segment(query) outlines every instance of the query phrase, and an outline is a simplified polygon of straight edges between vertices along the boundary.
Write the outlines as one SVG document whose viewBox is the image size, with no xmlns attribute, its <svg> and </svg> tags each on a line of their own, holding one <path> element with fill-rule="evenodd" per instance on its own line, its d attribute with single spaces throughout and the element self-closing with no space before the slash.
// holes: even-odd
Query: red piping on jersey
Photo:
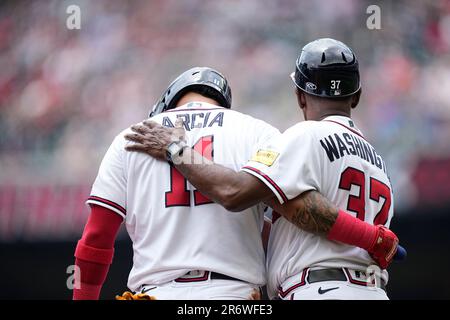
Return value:
<svg viewBox="0 0 450 320">
<path fill-rule="evenodd" d="M 352 129 L 343 124 L 336 121 L 330 120 L 322 120 L 324 121 L 331 122 L 342 126 L 354 133 L 361 137 L 362 138 L 366 141 L 367 141 L 363 135 L 355 130 Z"/>
<path fill-rule="evenodd" d="M 205 271 L 204 275 L 196 278 L 185 278 L 181 277 L 174 280 L 176 282 L 195 282 L 204 281 L 208 280 L 209 276 L 209 271 Z"/>
<path fill-rule="evenodd" d="M 280 285 L 279 290 L 279 296 L 282 298 L 286 297 L 291 291 L 297 288 L 304 286 L 306 283 L 306 275 L 309 269 L 310 268 L 307 268 L 302 271 L 302 275 L 300 283 L 298 283 L 290 287 L 284 291 L 282 289 Z"/>
<path fill-rule="evenodd" d="M 272 217 L 272 224 L 274 224 L 281 216 L 278 212 L 274 211 L 273 210 Z"/>
<path fill-rule="evenodd" d="M 243 169 L 246 169 L 255 172 L 263 178 L 273 186 L 278 192 L 282 198 L 284 202 L 287 202 L 288 200 L 287 196 L 285 194 L 279 186 L 268 176 L 259 170 L 255 168 L 248 166 L 243 167 Z"/>
<path fill-rule="evenodd" d="M 366 282 L 357 280 L 352 277 L 350 272 L 346 269 L 348 268 L 343 268 L 347 276 L 350 283 L 363 286 L 368 286 L 368 283 Z"/>
<path fill-rule="evenodd" d="M 226 109 L 228 108 L 218 107 L 216 108 L 209 108 L 201 109 L 203 108 L 181 109 L 176 109 L 178 108 L 168 110 L 163 112 L 164 113 L 168 112 L 185 111 L 206 111 L 222 109 Z"/>
<path fill-rule="evenodd" d="M 126 209 L 121 206 L 118 204 L 109 200 L 100 197 L 94 196 L 90 196 L 87 200 L 87 201 L 91 200 L 100 202 L 111 206 L 123 213 L 125 216 L 126 214 Z"/>
</svg>

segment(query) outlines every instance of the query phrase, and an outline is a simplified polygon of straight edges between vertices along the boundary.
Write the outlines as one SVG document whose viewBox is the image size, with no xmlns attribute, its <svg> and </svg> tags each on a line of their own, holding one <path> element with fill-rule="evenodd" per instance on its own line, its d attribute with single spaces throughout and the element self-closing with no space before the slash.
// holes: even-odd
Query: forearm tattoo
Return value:
<svg viewBox="0 0 450 320">
<path fill-rule="evenodd" d="M 328 233 L 336 221 L 338 214 L 338 208 L 319 193 L 315 191 L 309 191 L 296 200 L 296 207 L 288 218 L 289 221 L 298 227 L 306 231 L 323 235 Z"/>
</svg>

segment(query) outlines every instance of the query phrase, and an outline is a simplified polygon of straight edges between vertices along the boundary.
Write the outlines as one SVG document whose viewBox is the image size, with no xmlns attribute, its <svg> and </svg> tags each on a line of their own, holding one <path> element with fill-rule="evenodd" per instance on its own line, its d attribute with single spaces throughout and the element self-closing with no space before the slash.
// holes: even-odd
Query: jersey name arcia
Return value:
<svg viewBox="0 0 450 320">
<path fill-rule="evenodd" d="M 197 129 L 201 128 L 212 127 L 216 126 L 221 127 L 223 126 L 224 116 L 224 112 L 215 112 L 211 117 L 212 111 L 208 112 L 181 113 L 176 115 L 177 119 L 183 120 L 184 127 L 186 131 L 190 131 L 197 128 Z M 168 127 L 175 127 L 169 116 L 165 116 L 162 121 L 162 125 Z"/>
</svg>

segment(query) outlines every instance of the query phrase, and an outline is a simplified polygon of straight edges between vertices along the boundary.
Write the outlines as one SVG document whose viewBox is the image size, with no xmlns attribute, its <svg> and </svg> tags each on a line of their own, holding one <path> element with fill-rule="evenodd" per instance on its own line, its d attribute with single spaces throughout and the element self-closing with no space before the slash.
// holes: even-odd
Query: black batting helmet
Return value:
<svg viewBox="0 0 450 320">
<path fill-rule="evenodd" d="M 183 94 L 189 91 L 197 92 L 209 98 L 216 100 L 222 107 L 231 108 L 232 97 L 231 94 L 231 89 L 225 77 L 220 73 L 212 68 L 204 67 L 195 67 L 186 71 L 179 76 L 172 82 L 152 109 L 149 116 L 151 117 L 167 110 L 175 108 L 176 104 Z"/>
<path fill-rule="evenodd" d="M 299 56 L 296 61 L 296 70 L 291 76 L 296 86 L 305 92 L 312 95 L 329 98 L 345 97 L 350 96 L 359 91 L 361 87 L 358 61 L 354 53 L 348 46 L 341 42 L 330 38 L 323 38 L 311 42 L 304 46 Z"/>
</svg>

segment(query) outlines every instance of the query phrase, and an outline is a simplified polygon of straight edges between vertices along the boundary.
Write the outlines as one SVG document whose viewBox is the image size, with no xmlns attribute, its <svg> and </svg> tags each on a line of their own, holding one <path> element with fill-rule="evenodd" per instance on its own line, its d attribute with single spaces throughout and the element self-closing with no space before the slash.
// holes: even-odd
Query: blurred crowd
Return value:
<svg viewBox="0 0 450 320">
<path fill-rule="evenodd" d="M 93 182 L 102 157 L 115 135 L 128 126 L 146 118 L 151 107 L 171 80 L 189 67 L 205 64 L 221 71 L 229 78 L 233 92 L 233 108 L 265 120 L 283 130 L 302 119 L 297 107 L 289 75 L 294 69 L 296 56 L 304 44 L 318 37 L 331 37 L 344 41 L 352 47 L 360 61 L 363 91 L 362 101 L 354 113 L 355 119 L 369 140 L 385 158 L 396 193 L 398 208 L 415 205 L 418 198 L 412 177 L 421 158 L 450 158 L 450 1 L 366 1 L 352 0 L 318 1 L 296 0 L 218 0 L 214 1 L 198 0 L 103 1 L 73 0 L 69 1 L 0 1 L 0 186 L 89 185 Z M 368 30 L 366 8 L 375 2 L 381 9 L 381 30 Z M 77 4 L 81 10 L 81 30 L 69 30 L 66 25 L 68 5 Z M 441 188 L 450 189 L 450 180 L 444 180 Z"/>
</svg>

